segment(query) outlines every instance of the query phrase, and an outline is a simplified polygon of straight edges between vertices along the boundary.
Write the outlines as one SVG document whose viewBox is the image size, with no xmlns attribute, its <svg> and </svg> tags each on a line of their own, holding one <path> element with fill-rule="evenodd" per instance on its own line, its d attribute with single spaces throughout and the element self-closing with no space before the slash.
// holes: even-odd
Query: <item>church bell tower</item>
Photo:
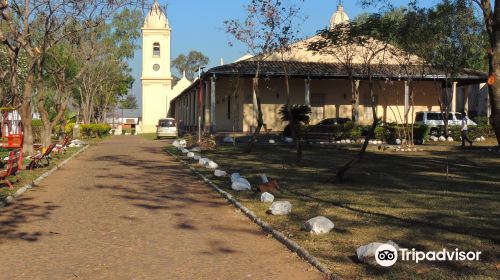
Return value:
<svg viewBox="0 0 500 280">
<path fill-rule="evenodd" d="M 172 80 L 170 64 L 171 59 L 170 55 L 171 33 L 167 17 L 157 1 L 155 1 L 147 15 L 142 30 L 142 74 L 141 78 L 142 86 L 142 133 L 152 133 L 156 131 L 156 126 L 159 119 L 167 117 L 169 102 L 168 98 L 171 94 L 172 86 Z"/>
</svg>

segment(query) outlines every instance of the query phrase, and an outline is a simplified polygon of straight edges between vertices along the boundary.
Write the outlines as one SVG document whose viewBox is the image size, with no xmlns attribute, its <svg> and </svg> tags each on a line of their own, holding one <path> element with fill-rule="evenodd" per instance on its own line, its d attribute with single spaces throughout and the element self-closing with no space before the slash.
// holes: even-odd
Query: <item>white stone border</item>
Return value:
<svg viewBox="0 0 500 280">
<path fill-rule="evenodd" d="M 44 173 L 36 179 L 30 183 L 21 188 L 20 188 L 13 194 L 7 197 L 0 201 L 0 209 L 11 203 L 18 197 L 37 184 L 57 170 L 59 169 L 72 159 L 86 150 L 91 145 L 87 145 L 81 149 L 77 152 L 54 167 L 50 170 Z"/>
<path fill-rule="evenodd" d="M 209 179 L 199 172 L 188 163 L 169 151 L 167 149 L 166 152 L 187 167 L 195 174 L 222 196 L 234 205 L 238 209 L 244 213 L 250 220 L 261 227 L 266 232 L 272 234 L 273 237 L 288 248 L 292 252 L 294 252 L 321 272 L 325 274 L 327 280 L 342 280 L 339 276 L 332 273 L 327 267 L 308 252 L 308 251 L 292 240 L 288 238 L 282 233 L 276 230 L 270 225 L 262 220 L 254 213 L 238 201 L 229 193 L 223 190 Z"/>
</svg>

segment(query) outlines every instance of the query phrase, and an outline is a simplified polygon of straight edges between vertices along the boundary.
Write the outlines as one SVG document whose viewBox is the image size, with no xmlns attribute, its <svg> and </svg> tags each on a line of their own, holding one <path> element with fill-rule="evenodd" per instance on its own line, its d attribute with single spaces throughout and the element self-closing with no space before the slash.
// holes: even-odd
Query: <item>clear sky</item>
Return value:
<svg viewBox="0 0 500 280">
<path fill-rule="evenodd" d="M 246 48 L 231 38 L 224 30 L 224 21 L 230 19 L 241 19 L 245 17 L 244 5 L 250 1 L 247 0 L 160 0 L 160 5 L 168 4 L 167 14 L 172 31 L 171 52 L 172 59 L 181 54 L 186 54 L 193 50 L 202 51 L 210 60 L 209 67 L 220 65 L 220 59 L 223 58 L 225 63 L 230 63 L 247 53 Z M 300 27 L 300 33 L 302 37 L 311 36 L 317 31 L 329 25 L 330 16 L 337 10 L 338 0 L 305 0 L 301 5 L 301 13 L 306 19 Z M 141 51 L 137 50 L 131 65 L 135 80 L 133 91 L 140 103 L 141 97 Z M 352 18 L 363 12 L 376 12 L 375 8 L 364 10 L 357 0 L 343 0 L 345 12 Z M 397 6 L 405 5 L 408 1 L 401 0 L 386 0 Z M 420 4 L 431 5 L 435 4 L 437 0 L 421 0 Z M 234 43 L 233 47 L 228 46 L 230 41 Z"/>
</svg>

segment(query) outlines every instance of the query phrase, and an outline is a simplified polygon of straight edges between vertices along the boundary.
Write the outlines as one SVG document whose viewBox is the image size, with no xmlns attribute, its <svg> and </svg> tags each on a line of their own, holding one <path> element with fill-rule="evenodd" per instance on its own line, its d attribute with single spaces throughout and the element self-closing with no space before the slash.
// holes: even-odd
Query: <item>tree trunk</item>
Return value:
<svg viewBox="0 0 500 280">
<path fill-rule="evenodd" d="M 285 83 L 287 95 L 286 110 L 286 111 L 288 115 L 290 128 L 292 139 L 294 139 L 296 148 L 296 164 L 300 166 L 302 162 L 302 148 L 300 136 L 298 134 L 297 127 L 301 125 L 300 124 L 295 122 L 293 115 L 290 108 L 290 93 L 291 95 L 290 88 L 288 71 L 285 64 L 283 62 L 283 67 L 285 75 Z"/>
<path fill-rule="evenodd" d="M 336 175 L 337 180 L 341 182 L 345 180 L 345 177 L 348 171 L 363 159 L 364 156 L 369 143 L 370 138 L 374 135 L 374 132 L 378 121 L 377 117 L 375 97 L 373 91 L 373 82 L 371 77 L 369 77 L 369 88 L 371 100 L 373 119 L 373 121 L 369 131 L 365 139 L 362 147 L 360 151 L 355 158 L 349 161 L 343 166 L 339 170 Z"/>
<path fill-rule="evenodd" d="M 500 147 L 500 68 L 500 0 L 495 0 L 493 6 L 490 0 L 476 1 L 482 10 L 484 18 L 485 27 L 488 34 L 491 51 L 488 51 L 489 75 L 494 74 L 497 78 L 495 83 L 492 85 L 488 85 L 491 110 L 490 122 L 495 132 L 497 143 Z"/>
<path fill-rule="evenodd" d="M 257 127 L 252 136 L 245 152 L 250 154 L 255 144 L 256 138 L 262 128 L 264 124 L 260 98 L 259 89 L 259 79 L 258 77 L 259 67 L 257 67 L 258 69 L 256 74 L 253 80 L 253 89 L 255 93 L 257 101 L 258 116 L 257 117 Z"/>
<path fill-rule="evenodd" d="M 444 123 L 444 132 L 445 138 L 448 138 L 449 136 L 449 123 L 450 105 L 453 99 L 453 88 L 451 88 L 451 95 L 450 94 L 450 93 L 447 86 L 446 85 L 445 92 L 445 96 L 444 109 L 442 112 L 444 111 L 443 117 Z M 451 97 L 451 101 L 450 98 L 450 96 Z"/>
<path fill-rule="evenodd" d="M 35 78 L 35 65 L 33 64 L 29 70 L 25 83 L 23 97 L 21 107 L 21 116 L 23 127 L 23 134 L 24 138 L 23 147 L 23 153 L 26 155 L 33 155 L 33 143 L 32 120 L 32 112 L 31 108 L 32 94 L 33 86 Z"/>
<path fill-rule="evenodd" d="M 491 124 L 495 132 L 497 143 L 500 147 L 500 78 L 499 80 L 500 74 L 500 19 L 498 13 L 500 8 L 495 6 L 494 34 L 495 36 L 494 45 L 495 43 L 493 56 L 490 55 L 489 58 L 490 73 L 495 73 L 497 78 L 495 84 L 489 86 L 489 97 L 491 109 L 491 116 L 490 118 Z M 500 4 L 500 3 L 495 3 L 496 5 Z"/>
<path fill-rule="evenodd" d="M 352 97 L 352 120 L 355 124 L 359 123 L 359 89 L 360 81 L 358 80 L 354 80 L 353 76 L 350 79 L 351 83 Z"/>
</svg>

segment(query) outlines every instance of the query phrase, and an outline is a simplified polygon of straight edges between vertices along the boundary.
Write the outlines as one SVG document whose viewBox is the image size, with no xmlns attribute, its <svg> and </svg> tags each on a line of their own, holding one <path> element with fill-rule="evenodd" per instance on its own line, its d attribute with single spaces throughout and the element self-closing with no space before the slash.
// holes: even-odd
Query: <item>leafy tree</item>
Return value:
<svg viewBox="0 0 500 280">
<path fill-rule="evenodd" d="M 121 96 L 126 96 L 133 81 L 131 74 L 131 70 L 128 65 L 128 60 L 133 57 L 134 51 L 138 46 L 136 40 L 140 35 L 139 31 L 142 17 L 139 11 L 132 12 L 124 10 L 120 13 L 116 14 L 111 22 L 102 25 L 85 33 L 80 44 L 80 54 L 87 58 L 82 63 L 82 67 L 87 69 L 79 78 L 76 88 L 73 92 L 76 103 L 82 112 L 83 119 L 84 123 L 101 122 L 105 120 L 108 109 L 114 107 L 119 101 Z"/>
<path fill-rule="evenodd" d="M 15 107 L 20 107 L 20 113 L 23 121 L 24 143 L 23 149 L 28 155 L 33 153 L 33 140 L 31 124 L 32 112 L 35 88 L 38 95 L 38 110 L 43 107 L 45 95 L 43 83 L 46 73 L 46 59 L 53 48 L 65 40 L 76 46 L 79 41 L 76 37 L 85 31 L 97 27 L 107 20 L 116 12 L 133 3 L 133 0 L 110 1 L 106 0 L 86 1 L 54 0 L 0 0 L 0 16 L 2 25 L 0 29 L 0 43 L 7 47 L 10 67 L 10 88 L 15 101 Z M 26 56 L 27 66 L 26 76 L 21 89 L 18 78 L 18 67 L 22 56 Z M 42 114 L 45 131 L 51 125 L 46 114 Z"/>
<path fill-rule="evenodd" d="M 413 77 L 420 77 L 426 72 L 445 73 L 446 86 L 441 86 L 440 81 L 437 87 L 446 89 L 437 98 L 441 106 L 445 120 L 451 108 L 451 81 L 465 68 L 480 70 L 485 70 L 486 64 L 484 50 L 487 42 L 485 31 L 476 15 L 472 5 L 466 1 L 444 1 L 431 8 L 421 8 L 412 3 L 406 8 L 389 9 L 381 16 L 392 22 L 391 34 L 388 38 L 390 43 L 398 47 L 389 49 L 399 66 L 399 74 L 407 79 L 409 91 L 409 107 L 405 109 L 404 114 L 393 112 L 406 126 L 406 136 L 411 144 L 413 130 L 409 124 L 410 109 L 413 110 Z"/>
<path fill-rule="evenodd" d="M 207 66 L 209 62 L 209 58 L 202 53 L 198 51 L 190 51 L 188 55 L 181 54 L 172 61 L 172 65 L 178 72 L 181 76 L 185 72 L 187 79 L 193 81 L 197 75 L 199 68 Z"/>
<path fill-rule="evenodd" d="M 309 48 L 316 51 L 335 55 L 350 76 L 351 81 L 355 79 L 367 81 L 369 90 L 371 110 L 372 110 L 372 124 L 359 153 L 338 170 L 336 175 L 339 181 L 343 181 L 348 171 L 363 159 L 370 139 L 374 135 L 374 131 L 377 125 L 377 109 L 376 97 L 374 91 L 374 74 L 383 75 L 386 70 L 384 66 L 389 58 L 388 55 L 391 48 L 388 42 L 391 40 L 391 29 L 393 24 L 392 20 L 383 17 L 379 14 L 371 14 L 348 23 L 338 25 L 334 28 L 321 31 L 319 40 L 310 43 Z M 353 104 L 358 103 L 359 96 L 358 83 L 353 83 L 353 99 Z M 357 50 L 354 52 L 347 50 Z M 340 55 L 336 55 L 339 51 Z"/>
<path fill-rule="evenodd" d="M 261 62 L 265 60 L 267 56 L 278 50 L 283 56 L 286 51 L 293 40 L 293 35 L 296 33 L 293 27 L 293 19 L 297 16 L 299 9 L 297 5 L 280 0 L 250 0 L 245 7 L 247 12 L 245 20 L 234 19 L 225 21 L 226 32 L 230 34 L 238 41 L 244 44 L 253 56 L 256 63 L 256 70 L 253 81 L 254 110 L 256 110 L 257 126 L 253 134 L 246 151 L 250 153 L 253 148 L 256 138 L 264 124 L 259 87 L 260 72 Z M 297 161 L 300 161 L 301 155 L 301 145 L 296 140 L 297 150 Z M 288 75 L 286 74 L 285 81 L 287 88 L 287 96 L 289 97 L 290 89 L 289 91 Z M 286 73 L 286 65 L 282 64 Z"/>
<path fill-rule="evenodd" d="M 471 8 L 471 4 L 475 4 L 482 11 L 484 28 L 486 30 L 488 46 L 487 57 L 489 77 L 488 81 L 489 93 L 489 97 L 491 108 L 491 122 L 495 132 L 498 144 L 500 145 L 500 81 L 497 76 L 500 75 L 500 36 L 496 35 L 500 32 L 500 0 L 442 0 L 438 5 L 447 6 L 452 6 L 453 8 L 442 11 L 441 16 L 448 18 L 454 17 L 453 12 L 462 9 L 463 6 Z M 481 51 L 480 48 L 483 47 L 483 42 L 474 46 L 469 50 L 475 57 L 480 57 L 487 52 Z M 383 0 L 374 1 L 372 0 L 362 0 L 363 5 L 388 5 L 387 1 Z M 459 26 L 470 23 L 469 16 L 463 18 L 459 16 L 451 20 L 462 22 Z M 463 39 L 467 40 L 467 36 L 463 37 L 456 37 L 448 42 L 453 49 L 453 44 Z M 482 67 L 483 63 L 479 62 L 474 68 L 478 68 Z M 474 65 L 473 60 L 469 56 L 469 65 Z M 467 44 L 467 42 L 460 42 L 460 44 Z M 484 61 L 482 58 L 476 61 Z M 418 1 L 410 1 L 415 3 Z M 448 20 L 443 18 L 442 20 Z"/>
<path fill-rule="evenodd" d="M 120 101 L 120 108 L 125 109 L 137 109 L 138 107 L 137 99 L 135 95 L 130 95 L 129 93 L 124 99 Z"/>
</svg>

